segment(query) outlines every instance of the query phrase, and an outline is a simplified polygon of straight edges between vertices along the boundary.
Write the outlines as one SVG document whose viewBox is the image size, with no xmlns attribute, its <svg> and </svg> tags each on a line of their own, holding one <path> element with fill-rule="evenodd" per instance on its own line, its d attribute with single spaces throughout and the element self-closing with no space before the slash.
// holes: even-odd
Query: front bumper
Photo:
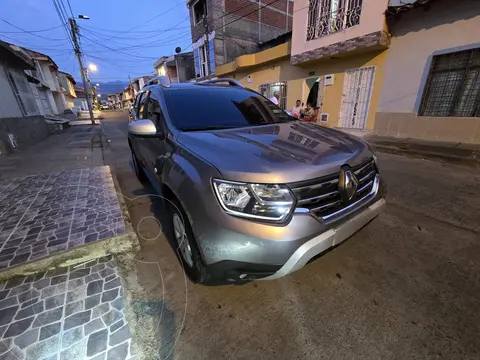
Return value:
<svg viewBox="0 0 480 360">
<path fill-rule="evenodd" d="M 189 208 L 195 210 L 190 216 L 203 261 L 210 276 L 215 279 L 226 279 L 230 281 L 255 280 L 262 278 L 273 279 L 295 271 L 302 267 L 314 256 L 343 241 L 364 226 L 380 212 L 385 205 L 386 185 L 380 177 L 378 186 L 374 192 L 359 203 L 344 212 L 341 216 L 325 219 L 319 219 L 314 214 L 302 211 L 294 213 L 287 225 L 277 225 L 254 221 L 229 215 L 220 207 L 215 199 L 207 199 L 202 207 L 193 205 Z"/>
<path fill-rule="evenodd" d="M 340 225 L 325 232 L 308 241 L 298 248 L 278 271 L 269 276 L 261 278 L 263 280 L 276 279 L 298 270 L 307 264 L 309 260 L 332 247 L 338 245 L 359 230 L 368 223 L 380 213 L 386 205 L 386 202 L 383 198 L 376 202 L 355 216 Z"/>
</svg>

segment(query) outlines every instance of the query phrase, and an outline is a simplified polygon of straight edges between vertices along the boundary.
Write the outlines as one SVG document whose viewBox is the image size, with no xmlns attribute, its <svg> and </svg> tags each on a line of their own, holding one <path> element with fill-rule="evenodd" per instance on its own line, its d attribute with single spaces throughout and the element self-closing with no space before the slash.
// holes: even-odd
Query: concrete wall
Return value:
<svg viewBox="0 0 480 360">
<path fill-rule="evenodd" d="M 23 116 L 23 114 L 8 80 L 6 72 L 7 68 L 0 62 L 0 118 L 9 117 L 18 117 Z"/>
<path fill-rule="evenodd" d="M 383 71 L 387 53 L 378 51 L 360 54 L 350 57 L 337 59 L 318 61 L 303 67 L 292 66 L 287 56 L 281 60 L 223 74 L 222 77 L 233 77 L 249 88 L 258 91 L 261 84 L 287 80 L 287 108 L 291 109 L 297 99 L 302 100 L 305 104 L 310 90 L 306 84 L 306 79 L 334 73 L 334 84 L 325 87 L 322 113 L 329 113 L 329 121 L 321 124 L 328 127 L 339 127 L 340 112 L 345 74 L 346 70 L 362 67 L 375 66 L 376 70 L 367 121 L 366 128 L 370 130 L 374 129 L 376 111 L 378 104 L 383 76 Z M 248 82 L 248 75 L 251 75 L 251 83 Z"/>
<path fill-rule="evenodd" d="M 391 45 L 389 50 L 385 67 L 385 73 L 375 129 L 378 134 L 435 140 L 450 141 L 480 142 L 480 118 L 469 118 L 421 117 L 417 116 L 430 67 L 433 56 L 470 48 L 480 48 L 480 1 L 474 0 L 456 0 L 454 8 L 449 0 L 441 0 L 431 3 L 429 7 L 421 8 L 404 14 L 398 19 L 389 23 L 389 28 L 392 34 Z"/>
<path fill-rule="evenodd" d="M 359 25 L 332 34 L 308 41 L 306 41 L 306 35 L 308 18 L 309 0 L 295 0 L 294 5 L 294 14 L 292 34 L 292 56 L 293 56 L 337 43 L 341 43 L 352 39 L 365 36 L 365 35 L 375 33 L 386 29 L 384 12 L 387 8 L 388 0 L 363 0 L 363 5 Z"/>
<path fill-rule="evenodd" d="M 43 116 L 37 115 L 36 116 L 20 117 L 16 117 L 0 118 L 0 151 L 1 155 L 9 154 L 16 150 L 21 150 L 47 137 L 48 135 L 48 130 L 47 125 Z M 12 148 L 11 144 L 8 137 L 9 133 L 13 135 L 17 144 L 17 149 Z"/>
<path fill-rule="evenodd" d="M 54 100 L 57 108 L 57 114 L 63 114 L 64 110 L 67 108 L 65 98 L 63 94 L 63 93 L 58 92 L 54 92 L 53 95 Z"/>
<path fill-rule="evenodd" d="M 45 62 L 40 62 L 41 69 L 45 80 L 48 84 L 50 87 L 52 91 L 56 90 L 58 86 L 58 82 L 54 77 L 51 70 L 49 63 Z"/>
</svg>

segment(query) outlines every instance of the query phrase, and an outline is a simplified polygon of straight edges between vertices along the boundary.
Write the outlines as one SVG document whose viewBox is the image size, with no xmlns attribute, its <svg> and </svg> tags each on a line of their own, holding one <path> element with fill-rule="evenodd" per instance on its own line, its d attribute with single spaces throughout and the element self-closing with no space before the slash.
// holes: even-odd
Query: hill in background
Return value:
<svg viewBox="0 0 480 360">
<path fill-rule="evenodd" d="M 128 86 L 128 82 L 127 81 L 115 80 L 116 81 L 102 82 L 95 82 L 93 81 L 91 82 L 92 86 L 96 84 L 100 84 L 97 88 L 97 94 L 101 94 L 101 99 L 106 101 L 108 93 L 109 94 L 116 93 L 122 91 Z M 79 87 L 83 87 L 83 84 L 81 80 L 80 81 L 76 79 L 78 88 Z"/>
</svg>

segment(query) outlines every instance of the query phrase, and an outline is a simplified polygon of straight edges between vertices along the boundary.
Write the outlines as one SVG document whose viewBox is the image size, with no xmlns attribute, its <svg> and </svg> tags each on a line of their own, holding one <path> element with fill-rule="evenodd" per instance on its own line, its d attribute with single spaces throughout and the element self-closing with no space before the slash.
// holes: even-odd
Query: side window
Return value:
<svg viewBox="0 0 480 360">
<path fill-rule="evenodd" d="M 144 116 L 144 110 L 145 102 L 147 98 L 147 92 L 144 92 L 139 100 L 137 115 L 138 119 L 145 119 Z"/>
<path fill-rule="evenodd" d="M 156 91 L 151 91 L 150 94 L 147 106 L 147 111 L 146 118 L 149 119 L 154 122 L 158 129 L 159 128 L 163 128 L 163 116 L 158 98 L 158 95 L 154 92 Z"/>
<path fill-rule="evenodd" d="M 138 93 L 134 101 L 132 108 L 131 116 L 135 118 L 137 113 L 137 109 L 138 107 L 139 101 L 143 94 L 143 92 L 139 92 L 141 93 Z"/>
</svg>

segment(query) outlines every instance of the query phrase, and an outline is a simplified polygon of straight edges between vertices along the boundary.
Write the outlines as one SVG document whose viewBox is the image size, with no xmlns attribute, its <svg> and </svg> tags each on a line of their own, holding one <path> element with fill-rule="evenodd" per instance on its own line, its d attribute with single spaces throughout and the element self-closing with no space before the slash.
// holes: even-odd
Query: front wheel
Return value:
<svg viewBox="0 0 480 360">
<path fill-rule="evenodd" d="M 188 277 L 195 283 L 203 283 L 206 279 L 206 272 L 189 220 L 178 201 L 174 200 L 171 202 L 167 201 L 172 223 L 173 232 L 173 236 L 175 240 L 176 250 L 178 256 Z"/>
</svg>

